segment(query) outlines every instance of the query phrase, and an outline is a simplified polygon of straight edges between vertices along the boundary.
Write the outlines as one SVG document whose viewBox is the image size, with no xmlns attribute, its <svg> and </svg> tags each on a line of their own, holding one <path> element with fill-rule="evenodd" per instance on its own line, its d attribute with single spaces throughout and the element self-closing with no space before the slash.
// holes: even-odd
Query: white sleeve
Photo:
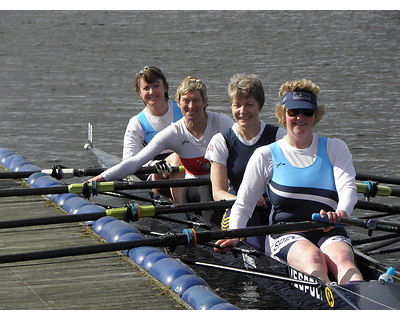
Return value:
<svg viewBox="0 0 400 320">
<path fill-rule="evenodd" d="M 219 163 L 226 166 L 227 165 L 227 161 L 229 154 L 225 139 L 221 133 L 216 133 L 212 138 L 208 146 L 205 154 L 205 158 L 210 161 Z"/>
<path fill-rule="evenodd" d="M 245 171 L 243 179 L 238 192 L 237 199 L 232 207 L 229 222 L 229 229 L 245 228 L 248 221 L 251 217 L 258 200 L 265 191 L 270 178 L 272 165 L 271 151 L 269 146 L 264 146 L 255 150 L 248 163 Z"/>
<path fill-rule="evenodd" d="M 144 136 L 142 127 L 136 115 L 130 119 L 130 120 L 127 126 L 124 137 L 123 148 L 123 160 L 136 155 L 143 147 Z"/>
<path fill-rule="evenodd" d="M 142 166 L 152 159 L 161 152 L 167 149 L 173 150 L 174 146 L 170 144 L 177 140 L 173 138 L 174 132 L 172 126 L 168 127 L 154 136 L 154 137 L 146 147 L 141 150 L 138 154 L 134 156 L 124 160 L 120 163 L 105 171 L 101 174 L 106 181 L 110 181 L 120 179 L 126 177 L 126 176 L 135 172 Z"/>
<path fill-rule="evenodd" d="M 350 216 L 358 199 L 355 179 L 356 173 L 352 161 L 352 155 L 347 145 L 342 140 L 336 139 L 328 139 L 327 148 L 328 153 L 333 169 L 336 186 L 339 197 L 338 205 L 336 210 L 343 210 Z"/>
</svg>

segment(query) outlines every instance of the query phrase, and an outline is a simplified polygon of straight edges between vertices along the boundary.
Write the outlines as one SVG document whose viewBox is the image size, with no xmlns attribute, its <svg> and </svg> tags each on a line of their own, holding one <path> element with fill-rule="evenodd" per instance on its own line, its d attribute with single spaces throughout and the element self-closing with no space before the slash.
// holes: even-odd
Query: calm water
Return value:
<svg viewBox="0 0 400 320">
<path fill-rule="evenodd" d="M 0 88 L 0 145 L 19 153 L 45 169 L 57 163 L 78 168 L 89 166 L 87 154 L 83 149 L 87 134 L 87 122 L 93 122 L 96 147 L 121 156 L 123 136 L 128 119 L 144 107 L 133 89 L 133 75 L 145 65 L 155 65 L 162 68 L 168 79 L 173 97 L 176 86 L 187 75 L 197 76 L 206 82 L 209 93 L 209 110 L 229 113 L 226 94 L 226 87 L 232 75 L 239 72 L 255 73 L 263 80 L 267 100 L 262 117 L 266 122 L 276 123 L 273 112 L 279 86 L 285 81 L 297 78 L 308 78 L 321 86 L 320 102 L 326 105 L 327 113 L 316 129 L 322 135 L 344 139 L 353 153 L 356 170 L 375 174 L 400 176 L 399 127 L 400 94 L 399 73 L 400 66 L 399 43 L 400 11 L 99 11 L 0 11 L 0 59 L 1 67 Z"/>
</svg>

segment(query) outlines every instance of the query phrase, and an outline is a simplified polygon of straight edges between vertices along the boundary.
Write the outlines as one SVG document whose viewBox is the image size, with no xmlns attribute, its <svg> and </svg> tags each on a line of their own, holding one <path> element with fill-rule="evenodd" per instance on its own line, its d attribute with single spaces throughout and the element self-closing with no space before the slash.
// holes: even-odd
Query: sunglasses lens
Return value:
<svg viewBox="0 0 400 320">
<path fill-rule="evenodd" d="M 288 109 L 287 112 L 288 116 L 293 117 L 297 116 L 301 113 L 300 112 L 305 116 L 308 117 L 310 117 L 314 116 L 315 112 L 315 110 L 309 109 Z"/>
<path fill-rule="evenodd" d="M 303 114 L 307 117 L 310 117 L 314 116 L 315 112 L 314 110 L 310 109 L 304 109 L 302 110 Z"/>
<path fill-rule="evenodd" d="M 288 109 L 287 112 L 288 116 L 293 117 L 297 116 L 299 113 L 299 109 Z"/>
</svg>

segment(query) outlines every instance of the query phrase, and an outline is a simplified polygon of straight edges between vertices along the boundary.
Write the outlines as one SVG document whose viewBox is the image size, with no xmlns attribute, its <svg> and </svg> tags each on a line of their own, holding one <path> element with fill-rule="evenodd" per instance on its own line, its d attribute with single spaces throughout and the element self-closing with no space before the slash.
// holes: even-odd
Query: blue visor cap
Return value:
<svg viewBox="0 0 400 320">
<path fill-rule="evenodd" d="M 284 95 L 282 100 L 282 104 L 284 104 L 287 109 L 300 109 L 298 108 L 317 110 L 318 108 L 316 96 L 313 94 L 308 92 L 296 91 L 291 91 L 293 92 L 289 92 Z"/>
</svg>

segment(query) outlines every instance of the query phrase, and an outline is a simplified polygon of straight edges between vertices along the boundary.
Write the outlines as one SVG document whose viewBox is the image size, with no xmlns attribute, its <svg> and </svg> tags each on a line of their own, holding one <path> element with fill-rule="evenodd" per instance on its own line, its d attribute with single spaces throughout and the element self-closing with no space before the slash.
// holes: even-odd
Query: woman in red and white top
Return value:
<svg viewBox="0 0 400 320">
<path fill-rule="evenodd" d="M 123 161 L 119 164 L 107 170 L 100 175 L 89 181 L 108 181 L 120 179 L 138 170 L 142 165 L 146 163 L 164 150 L 170 149 L 178 154 L 181 161 L 186 170 L 186 177 L 209 177 L 210 171 L 210 162 L 204 158 L 207 147 L 211 139 L 215 134 L 226 130 L 234 124 L 233 120 L 225 114 L 206 111 L 208 100 L 206 88 L 205 84 L 199 79 L 192 77 L 187 77 L 177 87 L 176 99 L 183 115 L 182 119 L 172 124 L 154 136 L 150 143 L 135 156 L 127 159 Z M 188 187 L 183 190 L 183 195 L 182 202 L 186 202 L 209 201 L 213 200 L 210 186 L 191 187 Z M 222 216 L 222 212 L 206 212 L 202 212 L 206 219 L 212 222 L 220 224 Z"/>
</svg>

